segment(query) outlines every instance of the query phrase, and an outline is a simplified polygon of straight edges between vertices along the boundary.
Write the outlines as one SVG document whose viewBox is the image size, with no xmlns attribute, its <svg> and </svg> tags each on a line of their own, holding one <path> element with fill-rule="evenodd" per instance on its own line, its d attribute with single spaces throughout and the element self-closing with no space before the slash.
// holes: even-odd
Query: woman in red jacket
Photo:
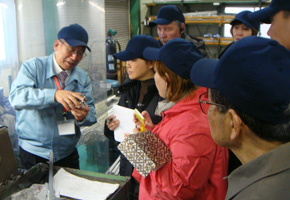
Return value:
<svg viewBox="0 0 290 200">
<path fill-rule="evenodd" d="M 159 124 L 154 126 L 147 112 L 143 110 L 142 114 L 145 119 L 145 126 L 147 130 L 150 130 L 165 143 L 172 153 L 172 160 L 156 171 L 153 171 L 144 179 L 135 168 L 132 175 L 140 182 L 139 195 L 139 199 L 143 200 L 154 199 L 167 199 L 182 200 L 191 199 L 205 200 L 220 200 L 225 198 L 227 187 L 227 180 L 222 179 L 227 175 L 227 165 L 228 153 L 226 149 L 217 145 L 211 137 L 207 116 L 201 110 L 198 100 L 200 95 L 208 90 L 205 88 L 199 88 L 192 83 L 190 79 L 190 69 L 195 62 L 203 57 L 192 43 L 180 38 L 177 38 L 170 41 L 160 49 L 154 48 L 146 48 L 142 55 L 148 60 L 154 60 L 154 64 L 155 74 L 154 79 L 160 96 L 167 100 L 166 106 L 161 106 L 157 107 L 163 118 Z M 140 125 L 135 118 L 137 128 Z"/>
</svg>

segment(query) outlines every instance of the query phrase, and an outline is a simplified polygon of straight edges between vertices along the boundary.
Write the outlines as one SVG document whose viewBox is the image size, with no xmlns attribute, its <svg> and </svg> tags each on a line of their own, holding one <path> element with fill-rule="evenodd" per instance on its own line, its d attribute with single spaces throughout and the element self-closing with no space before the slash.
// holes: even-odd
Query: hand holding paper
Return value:
<svg viewBox="0 0 290 200">
<path fill-rule="evenodd" d="M 116 129 L 115 127 L 114 134 L 115 140 L 121 142 L 124 140 L 124 133 L 128 133 L 132 134 L 135 127 L 135 125 L 133 121 L 133 118 L 134 110 L 117 105 L 114 105 L 113 108 L 113 112 L 112 114 L 116 116 L 116 117 L 120 122 L 118 127 Z"/>
<path fill-rule="evenodd" d="M 106 124 L 109 129 L 109 130 L 113 131 L 119 126 L 120 122 L 116 117 L 115 115 L 110 115 L 106 120 Z"/>
</svg>

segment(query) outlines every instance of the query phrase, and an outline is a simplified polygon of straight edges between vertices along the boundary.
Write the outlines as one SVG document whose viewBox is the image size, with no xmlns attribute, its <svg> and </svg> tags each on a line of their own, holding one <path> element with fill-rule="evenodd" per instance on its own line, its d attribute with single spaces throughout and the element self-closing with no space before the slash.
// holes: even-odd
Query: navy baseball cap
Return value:
<svg viewBox="0 0 290 200">
<path fill-rule="evenodd" d="M 266 23 L 271 23 L 271 17 L 275 15 L 278 12 L 282 10 L 286 10 L 290 11 L 290 1 L 288 0 L 272 0 L 269 6 L 265 8 L 254 12 L 250 14 L 249 15 L 249 19 L 255 21 L 260 21 Z"/>
<path fill-rule="evenodd" d="M 249 28 L 256 28 L 254 29 L 259 30 L 260 26 L 260 21 L 253 21 L 249 20 L 248 15 L 253 12 L 249 11 L 243 11 L 239 13 L 235 16 L 234 20 L 232 20 L 230 24 L 233 26 L 234 25 L 238 22 L 241 22 L 242 23 Z"/>
<path fill-rule="evenodd" d="M 144 59 L 143 54 L 144 49 L 147 47 L 152 47 L 159 48 L 160 45 L 159 44 L 157 40 L 151 36 L 146 34 L 147 35 L 137 35 L 132 37 L 130 41 L 129 41 L 125 50 L 118 53 L 113 54 L 114 57 L 120 60 L 125 61 L 132 60 L 138 58 L 140 58 Z"/>
<path fill-rule="evenodd" d="M 78 24 L 73 24 L 62 28 L 59 32 L 58 35 L 58 39 L 64 39 L 69 45 L 73 47 L 78 46 L 82 46 L 86 47 L 89 51 L 91 51 L 89 47 L 87 46 L 88 40 L 88 34 L 86 30 L 81 26 Z"/>
<path fill-rule="evenodd" d="M 166 25 L 172 22 L 173 21 L 177 20 L 181 22 L 185 23 L 185 19 L 182 11 L 175 5 L 167 5 L 160 8 L 157 14 L 157 19 L 156 19 L 148 24 L 151 26 L 155 26 L 156 24 L 165 25 Z"/>
<path fill-rule="evenodd" d="M 147 60 L 158 60 L 163 62 L 168 68 L 181 77 L 185 79 L 190 79 L 190 71 L 192 67 L 193 64 L 198 60 L 203 58 L 203 56 L 197 48 L 193 43 L 181 38 L 175 38 L 166 43 L 166 44 L 159 49 L 157 48 L 151 48 L 149 47 L 144 50 L 143 55 Z"/>
<path fill-rule="evenodd" d="M 192 68 L 190 76 L 193 83 L 199 86 L 214 88 L 220 92 L 228 101 L 243 112 L 257 119 L 273 124 L 283 123 L 290 120 L 282 114 L 290 102 L 290 51 L 274 40 L 254 36 L 250 36 L 242 39 L 230 46 L 220 60 L 208 59 L 203 59 L 196 62 Z"/>
</svg>

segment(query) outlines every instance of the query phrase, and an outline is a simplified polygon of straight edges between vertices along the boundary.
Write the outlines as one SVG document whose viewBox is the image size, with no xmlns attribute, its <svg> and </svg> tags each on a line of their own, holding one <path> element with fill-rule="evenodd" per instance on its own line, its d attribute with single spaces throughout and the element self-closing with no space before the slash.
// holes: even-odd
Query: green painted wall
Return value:
<svg viewBox="0 0 290 200">
<path fill-rule="evenodd" d="M 130 15 L 131 21 L 130 19 L 131 23 L 130 26 L 131 32 L 131 36 L 137 35 L 140 34 L 140 22 L 139 24 L 140 20 L 140 0 L 130 0 L 130 11 L 131 17 Z"/>
<path fill-rule="evenodd" d="M 53 46 L 54 43 L 57 38 L 57 34 L 59 30 L 59 26 L 58 21 L 59 23 L 59 18 L 57 10 L 57 5 L 56 7 L 57 0 L 43 0 L 43 14 L 44 20 L 43 18 L 44 23 L 45 43 L 45 47 L 46 55 L 48 55 L 52 53 L 54 51 Z"/>
</svg>

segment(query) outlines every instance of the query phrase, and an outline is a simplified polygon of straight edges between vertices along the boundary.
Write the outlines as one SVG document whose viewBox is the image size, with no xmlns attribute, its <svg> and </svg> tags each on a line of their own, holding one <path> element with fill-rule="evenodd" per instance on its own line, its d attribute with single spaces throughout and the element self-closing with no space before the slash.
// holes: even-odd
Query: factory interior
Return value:
<svg viewBox="0 0 290 200">
<path fill-rule="evenodd" d="M 116 152 L 116 141 L 112 142 L 104 133 L 104 129 L 108 121 L 108 117 L 114 113 L 114 106 L 118 104 L 120 97 L 119 87 L 129 78 L 127 70 L 127 61 L 118 59 L 113 55 L 125 50 L 129 41 L 135 36 L 142 35 L 149 35 L 159 41 L 159 31 L 158 26 L 152 26 L 151 22 L 158 19 L 157 13 L 162 7 L 170 5 L 175 6 L 183 13 L 185 21 L 182 32 L 201 42 L 207 58 L 218 59 L 225 50 L 234 40 L 231 32 L 232 22 L 237 14 L 245 10 L 253 12 L 260 10 L 270 5 L 271 0 L 0 0 L 0 123 L 1 127 L 0 142 L 0 199 L 137 199 L 131 195 L 132 177 L 120 175 L 120 152 Z M 78 180 L 78 187 L 80 191 L 88 191 L 82 196 L 77 192 L 72 190 L 65 195 L 57 197 L 53 191 L 58 184 L 73 185 L 72 179 L 63 178 L 57 182 L 56 172 L 60 170 L 58 166 L 53 166 L 53 157 L 46 157 L 47 163 L 38 164 L 29 169 L 25 169 L 21 162 L 19 149 L 23 139 L 17 127 L 19 112 L 23 109 L 35 109 L 32 107 L 23 108 L 12 105 L 11 95 L 16 95 L 13 84 L 22 68 L 26 67 L 26 61 L 33 62 L 29 59 L 42 58 L 53 54 L 57 47 L 55 41 L 61 39 L 57 36 L 61 29 L 72 24 L 77 24 L 82 26 L 88 34 L 88 43 L 83 46 L 88 47 L 77 66 L 88 75 L 91 88 L 92 97 L 85 98 L 94 103 L 93 107 L 96 115 L 96 122 L 89 125 L 80 126 L 80 137 L 75 147 L 79 156 L 79 169 L 63 168 L 78 178 L 87 178 L 87 180 L 110 184 L 110 188 L 99 184 L 99 190 L 92 189 L 95 183 L 82 183 L 83 180 Z M 261 23 L 257 37 L 270 38 L 267 32 L 271 24 Z M 20 125 L 27 129 L 38 129 L 37 125 L 32 128 L 30 123 Z M 33 98 L 38 93 L 33 93 L 22 98 Z M 161 197 L 155 199 L 171 199 L 169 198 Z M 100 195 L 95 193 L 103 193 L 108 196 Z M 79 53 L 74 50 L 72 54 Z M 30 83 L 24 81 L 24 85 Z M 209 198 L 196 198 L 200 199 L 211 199 Z M 51 131 L 56 128 L 50 127 Z M 32 85 L 34 89 L 38 86 Z M 178 199 L 188 199 L 180 197 Z"/>
</svg>

